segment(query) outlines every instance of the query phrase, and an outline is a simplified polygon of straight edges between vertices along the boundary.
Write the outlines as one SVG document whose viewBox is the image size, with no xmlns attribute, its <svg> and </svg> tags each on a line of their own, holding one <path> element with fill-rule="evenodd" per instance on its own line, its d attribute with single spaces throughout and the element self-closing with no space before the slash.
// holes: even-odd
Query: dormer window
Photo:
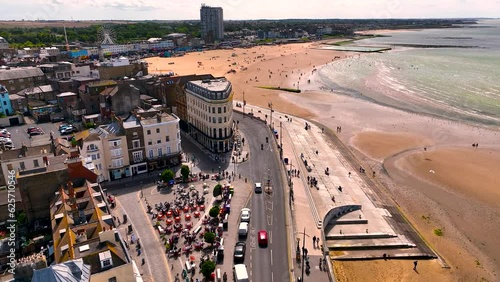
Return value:
<svg viewBox="0 0 500 282">
<path fill-rule="evenodd" d="M 94 151 L 98 150 L 98 146 L 97 146 L 94 144 L 89 144 L 87 147 L 87 151 Z"/>
</svg>

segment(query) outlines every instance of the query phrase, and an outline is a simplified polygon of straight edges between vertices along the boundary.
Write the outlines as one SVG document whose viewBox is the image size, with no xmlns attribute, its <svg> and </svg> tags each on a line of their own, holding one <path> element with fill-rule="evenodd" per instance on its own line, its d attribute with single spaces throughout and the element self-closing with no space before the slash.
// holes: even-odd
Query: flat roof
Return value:
<svg viewBox="0 0 500 282">
<path fill-rule="evenodd" d="M 231 82 L 224 78 L 215 78 L 217 79 L 198 80 L 189 82 L 193 84 L 206 89 L 210 91 L 224 91 L 230 86 Z"/>
<path fill-rule="evenodd" d="M 60 97 L 65 97 L 72 96 L 76 96 L 76 93 L 70 92 L 64 92 L 55 96 Z"/>
</svg>

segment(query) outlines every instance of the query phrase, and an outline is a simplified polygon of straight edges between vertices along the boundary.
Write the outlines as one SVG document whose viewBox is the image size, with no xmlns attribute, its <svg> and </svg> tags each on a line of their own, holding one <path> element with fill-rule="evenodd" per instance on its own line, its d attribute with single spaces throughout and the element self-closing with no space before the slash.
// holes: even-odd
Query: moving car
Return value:
<svg viewBox="0 0 500 282">
<path fill-rule="evenodd" d="M 238 235 L 241 237 L 246 237 L 248 233 L 248 223 L 246 222 L 241 222 L 238 229 Z"/>
<path fill-rule="evenodd" d="M 64 129 L 69 127 L 73 127 L 73 125 L 69 124 L 62 124 L 58 126 L 60 127 L 59 128 L 58 130 L 60 131 Z"/>
<path fill-rule="evenodd" d="M 248 208 L 243 208 L 241 211 L 241 222 L 250 222 L 250 218 L 251 210 Z"/>
<path fill-rule="evenodd" d="M 265 230 L 260 230 L 258 233 L 258 242 L 259 246 L 264 247 L 268 245 L 268 238 L 267 231 Z"/>
<path fill-rule="evenodd" d="M 244 262 L 246 249 L 246 243 L 240 241 L 235 244 L 234 255 L 234 262 Z"/>
<path fill-rule="evenodd" d="M 260 183 L 255 183 L 255 193 L 262 193 L 262 184 Z"/>
</svg>

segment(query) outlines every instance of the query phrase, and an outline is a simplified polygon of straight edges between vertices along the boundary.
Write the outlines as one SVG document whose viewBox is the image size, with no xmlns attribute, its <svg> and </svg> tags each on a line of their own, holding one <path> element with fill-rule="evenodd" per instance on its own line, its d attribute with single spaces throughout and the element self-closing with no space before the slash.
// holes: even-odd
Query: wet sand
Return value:
<svg viewBox="0 0 500 282">
<path fill-rule="evenodd" d="M 171 70 L 178 74 L 211 73 L 217 76 L 225 75 L 232 82 L 236 100 L 243 100 L 243 91 L 247 103 L 265 107 L 271 102 L 275 110 L 315 120 L 334 130 L 338 126 L 342 126 L 342 133 L 338 136 L 357 156 L 369 170 L 376 171 L 378 180 L 387 187 L 410 220 L 452 268 L 429 267 L 427 274 L 443 278 L 439 281 L 479 281 L 482 277 L 494 282 L 500 266 L 499 251 L 491 245 L 500 235 L 499 229 L 500 207 L 492 205 L 498 195 L 498 189 L 490 184 L 499 183 L 497 178 L 484 178 L 500 171 L 500 162 L 497 157 L 500 151 L 500 135 L 497 131 L 401 111 L 367 102 L 363 100 L 319 90 L 312 69 L 331 62 L 337 55 L 341 59 L 353 53 L 312 49 L 316 43 L 305 43 L 279 46 L 267 46 L 245 49 L 221 50 L 188 54 L 178 58 L 150 58 L 150 73 Z M 361 262 L 348 263 L 342 268 L 345 275 L 359 281 L 386 281 L 383 273 L 390 272 L 392 277 L 401 278 L 391 281 L 431 281 L 426 276 L 408 277 L 406 267 L 398 268 L 391 263 Z M 275 86 L 296 88 L 298 83 L 303 92 L 299 94 L 262 89 L 255 86 Z M 433 158 L 432 169 L 440 174 L 424 173 L 428 168 L 426 158 Z M 444 228 L 444 236 L 436 236 L 433 231 L 438 228 Z M 469 152 L 472 143 L 479 143 L 479 150 Z M 236 70 L 235 74 L 225 74 L 230 69 Z M 461 164 L 468 162 L 470 155 L 474 155 L 467 166 Z M 480 184 L 485 189 L 477 189 L 476 183 Z M 429 152 L 422 153 L 425 146 Z M 374 280 L 369 280 L 373 277 L 382 277 Z M 489 150 L 482 152 L 483 147 Z"/>
</svg>

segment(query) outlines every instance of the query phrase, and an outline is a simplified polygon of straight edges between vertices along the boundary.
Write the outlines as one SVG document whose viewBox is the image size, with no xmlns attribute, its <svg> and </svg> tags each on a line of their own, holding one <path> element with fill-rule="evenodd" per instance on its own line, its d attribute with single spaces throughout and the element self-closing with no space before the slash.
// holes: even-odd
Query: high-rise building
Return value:
<svg viewBox="0 0 500 282">
<path fill-rule="evenodd" d="M 213 7 L 202 5 L 200 10 L 201 26 L 201 35 L 202 39 L 204 39 L 206 43 L 212 43 L 216 41 L 222 41 L 223 39 L 224 28 L 223 25 L 223 9 L 220 7 Z"/>
</svg>

